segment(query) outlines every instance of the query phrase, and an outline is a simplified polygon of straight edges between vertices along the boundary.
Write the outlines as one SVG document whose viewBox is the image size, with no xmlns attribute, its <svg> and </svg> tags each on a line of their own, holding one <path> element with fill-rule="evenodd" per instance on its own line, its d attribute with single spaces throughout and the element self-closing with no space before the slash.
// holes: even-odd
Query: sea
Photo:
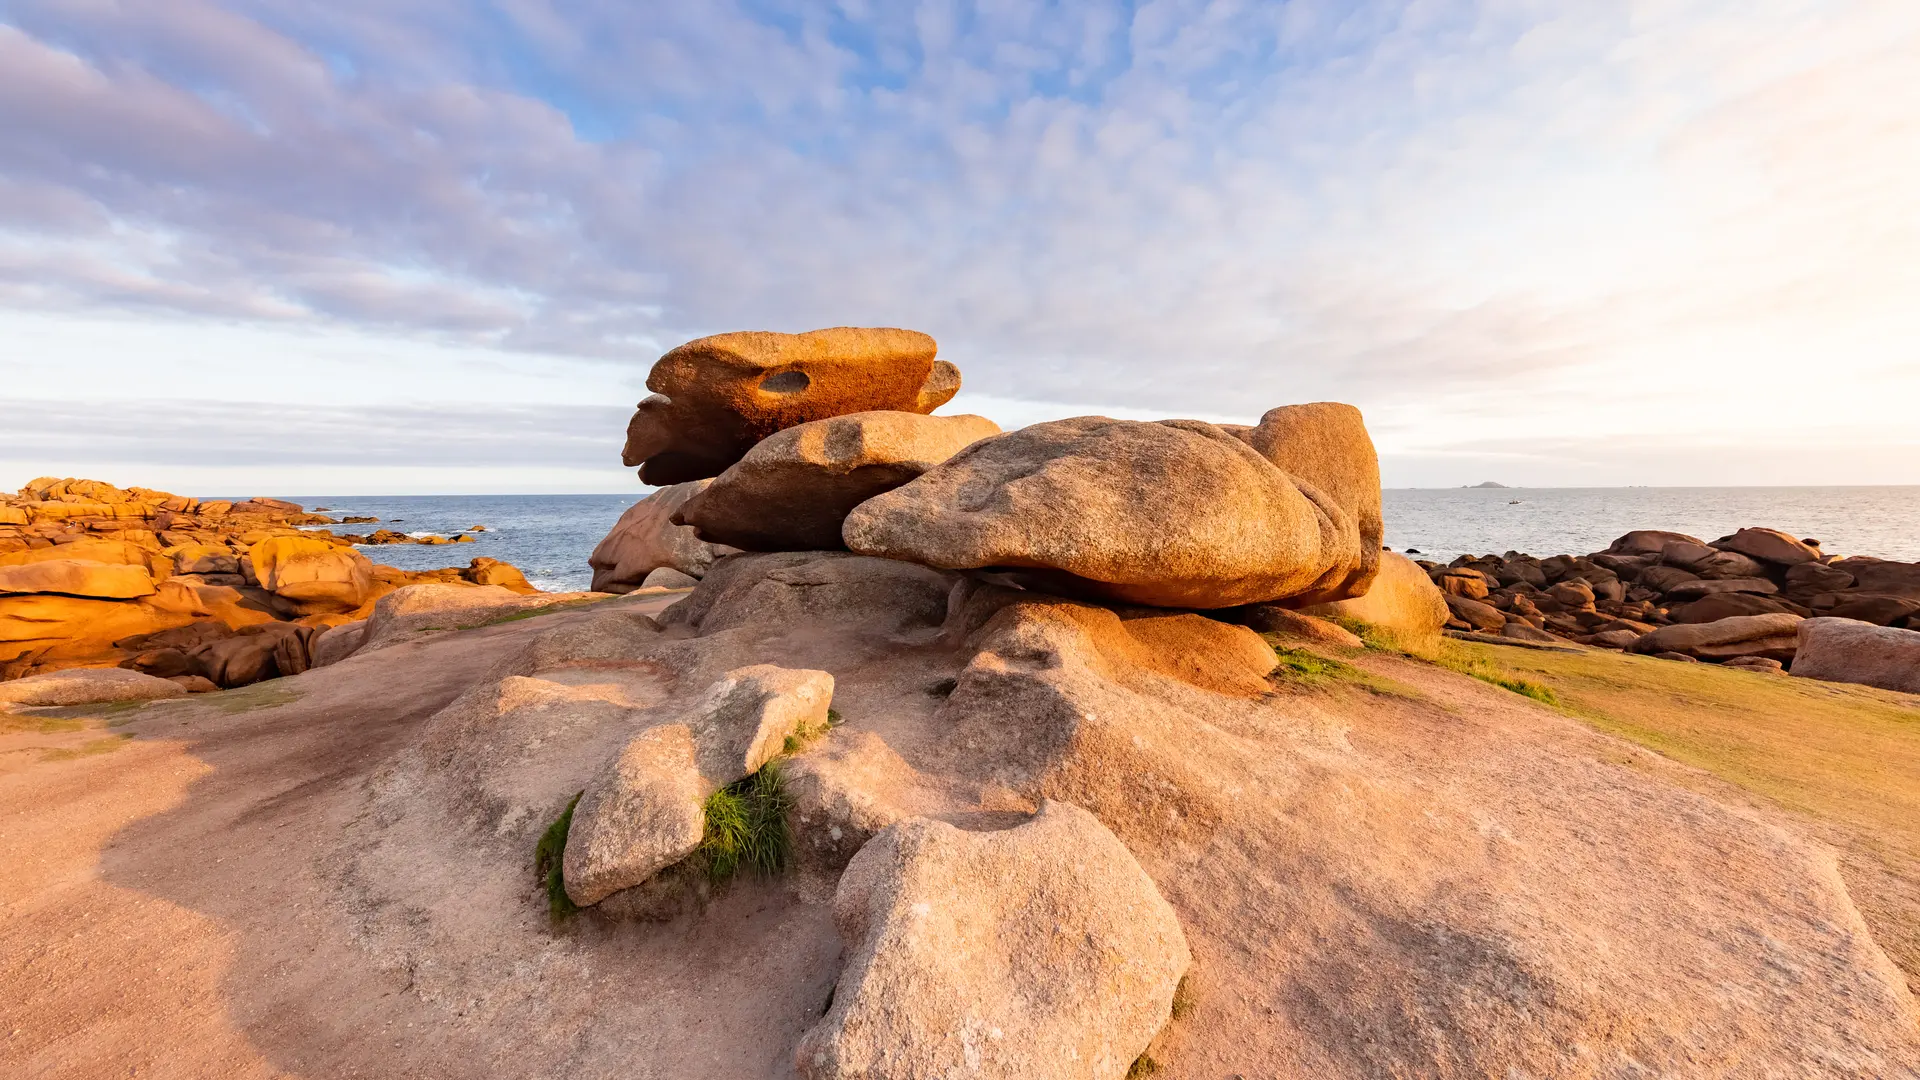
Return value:
<svg viewBox="0 0 1920 1080">
<path fill-rule="evenodd" d="M 1382 494 L 1388 547 L 1444 562 L 1462 554 L 1502 554 L 1511 550 L 1539 556 L 1594 553 L 1635 528 L 1684 532 L 1709 541 L 1747 526 L 1766 526 L 1820 541 L 1825 552 L 1920 562 L 1920 486 L 1893 487 L 1533 488 L 1389 489 Z M 590 582 L 589 553 L 624 511 L 647 492 L 638 490 L 629 495 L 285 496 L 319 513 L 380 517 L 379 525 L 334 526 L 333 531 L 367 532 L 379 526 L 413 534 L 451 534 L 482 524 L 473 543 L 454 546 L 386 545 L 362 548 L 375 561 L 409 570 L 464 565 L 476 555 L 501 559 L 521 569 L 535 586 L 548 591 L 584 591 Z"/>
</svg>

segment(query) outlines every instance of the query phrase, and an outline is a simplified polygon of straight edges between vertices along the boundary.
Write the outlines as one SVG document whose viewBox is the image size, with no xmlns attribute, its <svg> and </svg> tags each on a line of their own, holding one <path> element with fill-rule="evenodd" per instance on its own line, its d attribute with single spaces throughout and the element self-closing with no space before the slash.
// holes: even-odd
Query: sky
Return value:
<svg viewBox="0 0 1920 1080">
<path fill-rule="evenodd" d="M 892 324 L 930 332 L 966 380 L 950 411 L 982 412 L 1008 427 L 1076 414 L 1250 422 L 1276 404 L 1340 399 L 1366 414 L 1388 485 L 1920 484 L 1920 4 L 1910 0 L 1154 0 L 1150 2 L 626 0 L 0 0 L 0 489 L 53 473 L 202 493 L 631 492 L 639 483 L 618 461 L 625 421 L 657 356 L 685 340 L 727 330 Z"/>
</svg>

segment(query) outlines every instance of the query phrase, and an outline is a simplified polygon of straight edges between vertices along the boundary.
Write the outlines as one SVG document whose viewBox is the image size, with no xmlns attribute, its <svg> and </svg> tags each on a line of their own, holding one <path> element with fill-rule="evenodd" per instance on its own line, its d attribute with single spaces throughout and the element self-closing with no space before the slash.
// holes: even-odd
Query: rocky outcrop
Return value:
<svg viewBox="0 0 1920 1080">
<path fill-rule="evenodd" d="M 789 738 L 827 730 L 834 686 L 833 676 L 826 671 L 785 668 L 770 664 L 759 664 L 730 671 L 710 689 L 689 719 L 695 734 L 696 760 L 700 772 L 710 787 L 722 787 L 754 773 L 783 751 Z"/>
<path fill-rule="evenodd" d="M 936 417 L 904 412 L 864 412 L 801 424 L 768 437 L 685 503 L 673 520 L 695 527 L 702 539 L 752 551 L 843 549 L 841 527 L 850 510 L 875 496 L 905 484 L 979 440 L 999 434 L 999 426 L 984 418 L 970 415 Z"/>
<path fill-rule="evenodd" d="M 943 822 L 917 818 L 892 826 L 863 848 L 846 869 L 835 894 L 834 915 L 848 954 L 827 1015 L 799 1042 L 794 1068 L 809 1080 L 960 1075 L 1011 1080 L 1119 1079 L 1129 1070 L 1170 1015 L 1175 990 L 1191 959 L 1179 920 L 1126 847 L 1091 814 L 1068 804 L 1049 802 L 1027 823 L 999 832 L 965 832 Z"/>
<path fill-rule="evenodd" d="M 735 549 L 702 541 L 691 526 L 674 524 L 672 520 L 686 502 L 713 481 L 702 480 L 661 487 L 627 509 L 588 559 L 593 571 L 591 589 L 596 592 L 626 593 L 642 586 L 649 573 L 667 567 L 695 579 L 704 576 L 714 560 Z"/>
<path fill-rule="evenodd" d="M 1795 676 L 1834 682 L 1854 683 L 1920 695 L 1920 631 L 1878 626 L 1846 618 L 1825 617 L 1806 620 L 1798 624 L 1798 649 L 1790 672 Z"/>
<path fill-rule="evenodd" d="M 403 571 L 373 564 L 351 546 L 354 538 L 305 527 L 334 521 L 282 500 L 204 501 L 143 488 L 119 489 L 99 481 L 41 478 L 12 496 L 0 496 L 0 680 L 74 666 L 122 665 L 201 688 L 305 671 L 312 659 L 303 650 L 314 632 L 370 613 L 372 602 L 396 588 L 419 582 L 498 585 L 522 594 L 536 591 L 515 568 L 491 558 L 474 558 L 465 569 Z M 272 622 L 281 630 L 256 629 Z"/>
<path fill-rule="evenodd" d="M 666 485 L 717 476 L 757 443 L 780 430 L 811 421 L 871 410 L 929 413 L 952 398 L 961 384 L 957 369 L 936 359 L 933 338 L 910 330 L 839 327 L 799 334 L 736 332 L 699 339 L 674 348 L 657 361 L 646 382 L 653 395 L 641 402 L 629 425 L 622 461 L 639 467 L 643 483 Z"/>
<path fill-rule="evenodd" d="M 1329 496 L 1299 484 L 1244 442 L 1215 426 L 1196 421 L 1132 422 L 1089 417 L 1039 424 L 975 444 L 910 483 L 861 504 L 848 516 L 842 534 L 852 551 L 950 569 L 1005 568 L 1049 591 L 1162 607 L 1219 608 L 1308 596 L 1326 600 L 1378 553 L 1361 553 L 1355 520 Z"/>
</svg>

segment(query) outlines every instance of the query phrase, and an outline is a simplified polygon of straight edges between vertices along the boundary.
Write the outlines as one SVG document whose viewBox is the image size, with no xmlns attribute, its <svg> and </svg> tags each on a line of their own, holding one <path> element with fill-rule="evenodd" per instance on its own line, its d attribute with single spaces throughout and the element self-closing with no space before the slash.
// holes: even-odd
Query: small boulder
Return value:
<svg viewBox="0 0 1920 1080">
<path fill-rule="evenodd" d="M 1346 598 L 1338 590 L 1380 551 L 1362 552 L 1355 520 L 1327 494 L 1301 485 L 1241 440 L 1211 424 L 1186 419 L 1150 423 L 1083 417 L 1032 426 L 974 444 L 906 485 L 856 506 L 845 522 L 843 538 L 857 552 L 950 569 L 1013 567 L 1024 581 L 1047 591 L 1160 607 L 1219 608 L 1299 597 L 1328 601 Z"/>
<path fill-rule="evenodd" d="M 1575 639 L 1581 643 L 1600 648 L 1623 650 L 1630 648 L 1642 635 L 1630 629 L 1615 629 L 1617 630 L 1601 631 Z"/>
<path fill-rule="evenodd" d="M 887 828 L 857 853 L 841 877 L 834 901 L 835 920 L 848 951 L 830 1009 L 795 1050 L 795 1068 L 805 1080 L 953 1076 L 1031 1080 L 1120 1080 L 1170 1016 L 1174 991 L 1191 958 L 1178 918 L 1125 846 L 1090 813 L 1065 803 L 1045 802 L 1032 820 L 1009 830 L 971 833 L 928 818 L 912 818 Z"/>
<path fill-rule="evenodd" d="M 247 554 L 252 574 L 266 590 L 296 603 L 303 614 L 331 611 L 353 611 L 373 596 L 373 570 L 370 561 L 354 549 L 299 535 L 273 536 L 252 545 Z"/>
<path fill-rule="evenodd" d="M 184 696 L 188 691 L 173 681 L 122 668 L 77 668 L 52 672 L 0 683 L 0 705 L 41 706 L 73 706 L 128 701 L 150 701 Z"/>
<path fill-rule="evenodd" d="M 860 503 L 909 482 L 974 442 L 999 434 L 999 426 L 979 415 L 929 416 L 909 412 L 873 411 L 828 418 L 787 428 L 766 438 L 684 504 L 673 520 L 695 528 L 703 540 L 753 551 L 843 549 L 841 527 L 848 513 Z"/>
<path fill-rule="evenodd" d="M 641 586 L 649 573 L 666 566 L 695 579 L 703 577 L 716 559 L 736 549 L 701 541 L 694 527 L 673 524 L 671 520 L 690 499 L 710 483 L 710 479 L 661 487 L 627 509 L 591 553 L 588 562 L 594 572 L 590 588 L 596 592 L 625 593 Z"/>
<path fill-rule="evenodd" d="M 672 568 L 663 566 L 651 571 L 641 582 L 641 589 L 668 589 L 673 590 L 694 588 L 699 584 L 699 580 Z"/>
<path fill-rule="evenodd" d="M 1485 600 L 1490 592 L 1485 577 L 1476 571 L 1462 569 L 1445 572 L 1436 579 L 1436 583 L 1447 595 L 1476 600 Z"/>
<path fill-rule="evenodd" d="M 1350 619 L 1417 638 L 1438 634 L 1449 618 L 1449 609 L 1443 594 L 1416 562 L 1399 553 L 1383 552 L 1377 573 L 1364 595 L 1336 602 L 1304 606 L 1298 609 L 1304 614 L 1333 619 Z"/>
<path fill-rule="evenodd" d="M 1675 532 L 1654 530 L 1637 530 L 1628 533 L 1617 539 L 1607 549 L 1609 553 L 1617 555 L 1656 555 L 1661 553 L 1668 544 L 1678 541 L 1702 546 L 1704 542 L 1692 536 Z"/>
<path fill-rule="evenodd" d="M 1825 613 L 1829 616 L 1860 621 L 1882 626 L 1895 625 L 1920 613 L 1920 599 L 1891 596 L 1859 596 L 1843 598 Z"/>
<path fill-rule="evenodd" d="M 1786 603 L 1776 598 L 1741 592 L 1722 592 L 1707 595 L 1697 600 L 1679 604 L 1670 609 L 1670 618 L 1676 623 L 1708 623 L 1739 616 L 1786 613 L 1803 615 L 1805 610 L 1795 611 Z"/>
<path fill-rule="evenodd" d="M 531 585 L 519 569 L 503 561 L 485 557 L 476 557 L 470 561 L 469 567 L 461 572 L 461 578 L 477 585 L 501 587 L 523 595 L 533 594 L 540 591 Z"/>
<path fill-rule="evenodd" d="M 788 427 L 841 415 L 878 410 L 930 413 L 953 397 L 961 384 L 958 370 L 935 358 L 937 343 L 925 334 L 901 329 L 840 327 L 803 333 L 737 332 L 696 339 L 667 352 L 654 366 L 646 382 L 653 395 L 642 401 L 629 424 L 623 462 L 641 466 L 640 479 L 647 484 L 675 484 L 718 475 L 762 440 Z"/>
<path fill-rule="evenodd" d="M 1784 665 L 1778 660 L 1762 656 L 1740 656 L 1724 662 L 1721 666 L 1733 669 L 1752 671 L 1767 674 L 1782 674 L 1785 670 Z"/>
<path fill-rule="evenodd" d="M 1844 618 L 1813 618 L 1798 624 L 1799 648 L 1790 672 L 1795 677 L 1859 684 L 1920 695 L 1920 631 L 1879 626 Z"/>
<path fill-rule="evenodd" d="M 1725 660 L 1740 656 L 1763 656 L 1785 661 L 1793 660 L 1798 644 L 1798 628 L 1803 619 L 1789 612 L 1724 618 L 1711 623 L 1679 624 L 1658 628 L 1633 644 L 1633 651 L 1651 654 L 1677 652 L 1705 660 Z"/>
<path fill-rule="evenodd" d="M 757 771 L 781 751 L 789 736 L 826 729 L 835 680 L 829 672 L 759 664 L 730 671 L 708 691 L 687 722 L 694 733 L 698 768 L 710 787 L 719 789 Z"/>
<path fill-rule="evenodd" d="M 1763 528 L 1742 528 L 1732 535 L 1715 540 L 1711 546 L 1724 551 L 1736 552 L 1766 563 L 1787 566 L 1820 560 L 1821 554 L 1818 548 L 1781 531 Z"/>
<path fill-rule="evenodd" d="M 357 620 L 336 626 L 316 635 L 310 642 L 310 667 L 315 668 L 329 666 L 347 658 L 363 643 L 367 625 L 367 620 Z"/>
<path fill-rule="evenodd" d="M 585 790 L 574 811 L 562 859 L 562 878 L 568 898 L 581 907 L 591 906 L 621 890 L 633 887 L 696 851 L 704 834 L 704 802 L 710 791 L 697 768 L 694 733 L 684 724 L 654 727 L 635 737 Z"/>
<path fill-rule="evenodd" d="M 1460 596 L 1446 595 L 1445 602 L 1453 617 L 1476 630 L 1499 631 L 1508 621 L 1504 614 L 1490 605 Z"/>
</svg>

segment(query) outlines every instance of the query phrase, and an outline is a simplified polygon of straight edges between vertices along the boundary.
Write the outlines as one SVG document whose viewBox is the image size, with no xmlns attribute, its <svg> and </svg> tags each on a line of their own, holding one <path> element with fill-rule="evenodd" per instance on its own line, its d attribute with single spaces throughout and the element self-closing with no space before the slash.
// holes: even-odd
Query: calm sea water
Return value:
<svg viewBox="0 0 1920 1080">
<path fill-rule="evenodd" d="M 1424 556 L 1446 561 L 1462 553 L 1502 553 L 1510 549 L 1541 555 L 1595 552 L 1632 529 L 1669 529 L 1711 540 L 1745 526 L 1766 526 L 1821 540 L 1826 552 L 1920 561 L 1920 487 L 1739 488 L 1471 489 L 1405 489 L 1385 491 L 1386 542 L 1397 550 L 1417 547 Z M 379 525 L 410 533 L 454 533 L 476 524 L 488 526 L 472 544 L 424 547 L 404 545 L 363 548 L 374 561 L 411 570 L 464 565 L 476 555 L 500 559 L 519 567 L 538 588 L 557 591 L 583 590 L 591 579 L 586 557 L 624 510 L 645 493 L 627 495 L 289 497 L 311 508 L 325 506 L 331 515 L 371 515 L 383 519 Z M 375 525 L 336 527 L 336 531 L 370 531 Z"/>
</svg>

